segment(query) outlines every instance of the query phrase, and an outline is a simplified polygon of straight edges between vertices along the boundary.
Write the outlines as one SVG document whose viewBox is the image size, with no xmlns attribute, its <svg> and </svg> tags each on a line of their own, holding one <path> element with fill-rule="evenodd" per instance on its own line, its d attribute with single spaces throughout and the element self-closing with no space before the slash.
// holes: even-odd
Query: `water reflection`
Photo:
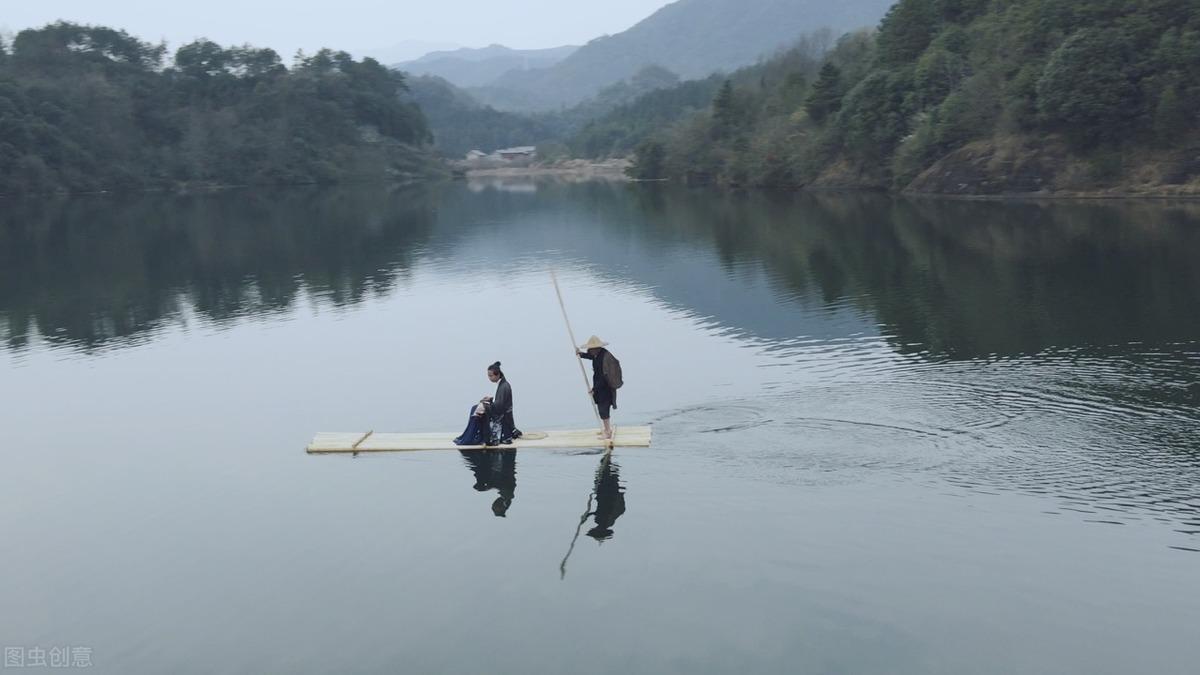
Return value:
<svg viewBox="0 0 1200 675">
<path fill-rule="evenodd" d="M 432 193 L 421 190 L 322 191 L 315 190 L 243 190 L 196 196 L 136 195 L 6 201 L 0 212 L 0 338 L 12 349 L 22 349 L 37 332 L 52 345 L 90 351 L 144 333 L 152 334 L 165 322 L 181 319 L 191 312 L 215 323 L 246 315 L 268 317 L 290 307 L 303 292 L 335 305 L 353 304 L 372 294 L 388 294 L 407 276 L 420 246 L 434 227 Z"/>
<path fill-rule="evenodd" d="M 1200 269 L 1191 263 L 1200 253 L 1200 205 L 1019 203 L 890 199 L 874 195 L 707 195 L 675 190 L 641 190 L 636 201 L 658 240 L 701 239 L 717 253 L 728 277 L 756 268 L 766 270 L 779 299 L 807 308 L 846 306 L 870 314 L 897 351 L 953 358 L 1030 354 L 1052 347 L 1108 348 L 1138 341 L 1158 344 L 1194 340 L 1200 333 Z M 815 334 L 793 312 L 765 312 L 757 307 L 721 302 L 722 293 L 710 293 L 712 300 L 701 312 L 764 337 L 779 339 Z M 660 278 L 656 287 L 670 289 L 681 284 Z"/>
<path fill-rule="evenodd" d="M 1198 390 L 1200 355 L 1200 205 L 1151 203 L 1007 203 L 896 199 L 880 195 L 724 193 L 657 186 L 549 183 L 533 191 L 484 184 L 390 191 L 376 189 L 244 191 L 198 196 L 142 196 L 6 202 L 0 214 L 0 335 L 9 350 L 58 349 L 84 355 L 154 337 L 163 325 L 197 316 L 217 324 L 238 317 L 272 323 L 305 297 L 322 306 L 343 307 L 399 292 L 420 275 L 425 301 L 454 302 L 445 290 L 481 268 L 511 283 L 551 264 L 585 271 L 589 283 L 606 290 L 636 288 L 638 303 L 655 302 L 693 321 L 688 330 L 711 332 L 755 350 L 760 373 L 730 376 L 752 382 L 752 399 L 715 401 L 716 391 L 669 392 L 730 412 L 726 421 L 703 420 L 704 438 L 681 434 L 717 454 L 730 454 L 726 431 L 761 448 L 730 459 L 730 466 L 773 480 L 796 480 L 803 470 L 845 476 L 865 467 L 944 474 L 955 484 L 982 491 L 1000 486 L 1139 516 L 1170 518 L 1187 534 L 1198 532 L 1194 484 L 1200 467 Z M 621 496 L 597 487 L 593 497 L 615 494 L 588 529 L 597 540 L 611 536 Z M 509 284 L 514 306 L 550 301 Z M 780 442 L 800 433 L 817 440 L 801 450 Z M 499 478 L 480 481 L 501 492 L 497 512 L 508 509 Z"/>
<path fill-rule="evenodd" d="M 876 328 L 896 352 L 959 359 L 1036 354 L 1050 348 L 1085 349 L 1097 354 L 1126 350 L 1128 344 L 1157 345 L 1193 342 L 1200 330 L 1200 205 L 1011 203 L 905 200 L 873 195 L 723 194 L 680 189 L 595 183 L 546 185 L 534 193 L 454 185 L 437 189 L 244 191 L 191 197 L 161 195 L 8 202 L 0 215 L 0 335 L 13 350 L 24 347 L 36 330 L 53 344 L 89 349 L 154 329 L 189 310 L 216 322 L 240 315 L 268 316 L 290 306 L 302 291 L 335 306 L 352 304 L 371 294 L 389 294 L 414 268 L 452 258 L 446 269 L 461 270 L 475 264 L 473 249 L 486 240 L 486 256 L 518 268 L 556 256 L 652 289 L 661 299 L 741 333 L 772 341 L 837 337 Z M 840 323 L 827 310 L 858 313 L 867 321 Z M 717 266 L 698 263 L 714 253 Z"/>
<path fill-rule="evenodd" d="M 505 517 L 515 497 L 516 481 L 515 459 L 517 454 L 515 450 L 462 450 L 461 454 L 468 467 L 474 475 L 475 481 L 473 487 L 478 492 L 496 491 L 499 495 L 492 503 L 491 508 L 494 515 L 498 517 Z"/>
<path fill-rule="evenodd" d="M 587 535 L 600 542 L 610 539 L 614 533 L 612 528 L 618 518 L 625 513 L 625 490 L 619 475 L 619 465 L 612 461 L 610 455 L 605 455 L 597 472 L 593 493 L 595 497 L 595 509 L 589 513 L 585 513 L 585 519 L 589 514 L 594 518 L 595 526 L 587 531 Z"/>
<path fill-rule="evenodd" d="M 1193 205 L 932 203 L 865 195 L 740 195 L 614 185 L 550 185 L 533 193 L 451 185 L 435 191 L 294 191 L 0 203 L 0 425 L 6 445 L 4 530 L 23 543 L 7 552 L 4 596 L 15 610 L 0 614 L 10 644 L 93 643 L 115 672 L 154 671 L 217 648 L 230 669 L 252 672 L 343 669 L 349 653 L 357 670 L 464 670 L 484 662 L 500 672 L 619 671 L 635 660 L 651 671 L 725 671 L 964 672 L 1185 672 L 1195 661 L 1195 564 L 1200 546 L 1200 282 L 1200 220 Z M 478 366 L 500 354 L 521 376 L 522 425 L 590 424 L 545 267 L 560 269 L 574 326 L 618 342 L 629 373 L 619 422 L 654 422 L 655 447 L 596 456 L 522 449 L 522 504 L 515 512 L 516 454 L 509 450 L 317 459 L 300 451 L 314 430 L 458 431 L 462 402 L 477 397 Z M 581 662 L 571 613 L 610 628 L 613 649 Z M 456 638 L 481 596 L 514 611 L 466 644 Z M 274 649 L 247 648 L 244 636 L 264 627 Z M 629 515 L 622 472 L 637 471 L 634 511 Z M 530 635 L 542 636 L 535 656 L 507 649 Z M 697 518 L 694 495 L 713 495 L 720 505 Z M 548 568 L 556 557 L 575 581 L 557 584 Z"/>
<path fill-rule="evenodd" d="M 568 562 L 573 552 L 581 532 L 589 517 L 594 519 L 594 526 L 587 530 L 587 536 L 601 543 L 612 538 L 614 534 L 613 527 L 617 519 L 625 513 L 625 488 L 619 477 L 619 465 L 612 460 L 611 452 L 606 452 L 602 456 L 595 473 L 594 485 L 567 552 L 560 564 L 560 577 L 565 578 Z"/>
</svg>

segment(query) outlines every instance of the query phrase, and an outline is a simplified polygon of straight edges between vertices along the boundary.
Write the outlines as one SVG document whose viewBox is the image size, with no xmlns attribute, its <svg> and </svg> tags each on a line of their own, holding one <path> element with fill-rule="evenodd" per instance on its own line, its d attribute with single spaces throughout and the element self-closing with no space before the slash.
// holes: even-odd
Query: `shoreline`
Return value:
<svg viewBox="0 0 1200 675">
<path fill-rule="evenodd" d="M 375 185 L 402 188 L 436 184 L 446 180 L 545 178 L 567 179 L 573 182 L 599 181 L 638 184 L 668 184 L 727 192 L 757 191 L 824 194 L 841 193 L 867 193 L 924 200 L 1054 202 L 1108 202 L 1123 201 L 1200 203 L 1200 192 L 1165 193 L 1159 192 L 1122 192 L 1114 190 L 978 194 L 944 193 L 883 189 L 867 186 L 738 186 L 713 183 L 694 184 L 668 179 L 635 179 L 626 175 L 623 170 L 631 163 L 627 160 L 561 160 L 552 163 L 531 165 L 464 169 L 455 167 L 454 175 L 403 179 L 360 180 L 332 183 L 194 184 L 71 192 L 67 191 L 12 193 L 0 193 L 0 201 L 34 198 L 50 198 L 164 194 L 191 195 L 260 188 L 268 189 L 289 188 L 333 188 L 351 186 Z"/>
<path fill-rule="evenodd" d="M 739 186 L 708 183 L 690 185 L 694 187 L 710 187 L 725 191 L 766 191 L 821 194 L 838 193 L 867 193 L 897 197 L 965 201 L 1113 201 L 1126 200 L 1149 201 L 1178 201 L 1191 202 L 1200 201 L 1200 192 L 1165 193 L 1159 192 L 1122 192 L 1110 190 L 1086 191 L 984 193 L 980 194 L 927 192 L 907 190 L 895 190 L 876 187 L 843 185 L 835 186 L 812 185 L 800 186 Z M 628 179 L 632 183 L 658 183 L 665 182 L 683 185 L 688 183 L 669 179 L 652 179 L 648 180 Z"/>
<path fill-rule="evenodd" d="M 632 163 L 627 159 L 591 160 L 571 159 L 542 163 L 533 163 L 522 166 L 472 166 L 461 163 L 451 164 L 452 168 L 458 171 L 467 179 L 480 178 L 555 177 L 582 180 L 601 180 L 613 182 L 633 182 L 624 172 Z"/>
<path fill-rule="evenodd" d="M 410 187 L 425 184 L 432 184 L 450 178 L 446 176 L 434 176 L 432 177 L 415 177 L 404 179 L 367 179 L 336 182 L 248 183 L 186 183 L 168 186 L 105 189 L 81 191 L 63 191 L 0 193 L 0 200 L 45 197 L 115 196 L 140 194 L 151 195 L 172 194 L 181 196 L 260 188 L 267 189 L 292 188 L 328 188 L 369 185 L 384 185 L 394 187 Z"/>
</svg>

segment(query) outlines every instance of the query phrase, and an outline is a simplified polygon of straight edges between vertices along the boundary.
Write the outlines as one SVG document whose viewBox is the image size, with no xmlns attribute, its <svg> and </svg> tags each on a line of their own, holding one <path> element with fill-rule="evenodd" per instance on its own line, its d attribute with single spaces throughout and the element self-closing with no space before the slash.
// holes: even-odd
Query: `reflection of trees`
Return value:
<svg viewBox="0 0 1200 675">
<path fill-rule="evenodd" d="M 917 350 L 954 358 L 1033 353 L 1049 347 L 1102 347 L 1138 341 L 1161 344 L 1195 339 L 1200 333 L 1200 251 L 1200 207 L 1136 203 L 1012 203 L 891 199 L 875 195 L 818 194 L 792 195 L 717 193 L 677 190 L 653 190 L 635 196 L 659 236 L 684 233 L 710 241 L 725 266 L 745 261 L 765 266 L 779 290 L 808 301 L 851 304 L 874 314 L 900 351 Z"/>
<path fill-rule="evenodd" d="M 722 192 L 642 185 L 541 183 L 535 193 L 449 187 L 436 199 L 427 191 L 333 190 L 238 191 L 197 197 L 147 196 L 78 198 L 56 202 L 7 201 L 0 215 L 0 337 L 19 347 L 35 327 L 51 339 L 92 346 L 154 328 L 189 307 L 213 320 L 287 308 L 302 290 L 336 304 L 356 302 L 369 292 L 385 292 L 407 271 L 417 247 L 480 254 L 466 243 L 485 243 L 484 254 L 499 264 L 523 265 L 526 255 L 549 249 L 563 252 L 601 271 L 652 287 L 663 300 L 763 338 L 782 339 L 831 329 L 817 308 L 834 305 L 855 308 L 880 324 L 896 349 L 953 358 L 1036 353 L 1050 347 L 1099 349 L 1139 341 L 1150 345 L 1195 340 L 1200 327 L 1200 207 L 1148 203 L 979 202 L 899 199 L 869 194 L 782 194 Z M 746 289 L 728 281 L 738 267 L 764 270 L 770 289 L 748 302 Z M 703 269 L 686 256 L 671 255 L 682 247 L 715 253 L 719 269 Z"/>
<path fill-rule="evenodd" d="M 373 190 L 292 190 L 236 191 L 198 196 L 145 195 L 6 202 L 0 217 L 0 334 L 13 348 L 25 344 L 34 328 L 51 340 L 78 344 L 91 348 L 153 328 L 188 308 L 217 321 L 248 313 L 274 311 L 288 308 L 302 290 L 338 305 L 360 301 L 368 292 L 386 292 L 406 270 L 415 244 L 425 241 L 433 227 L 432 205 L 425 192 Z"/>
</svg>

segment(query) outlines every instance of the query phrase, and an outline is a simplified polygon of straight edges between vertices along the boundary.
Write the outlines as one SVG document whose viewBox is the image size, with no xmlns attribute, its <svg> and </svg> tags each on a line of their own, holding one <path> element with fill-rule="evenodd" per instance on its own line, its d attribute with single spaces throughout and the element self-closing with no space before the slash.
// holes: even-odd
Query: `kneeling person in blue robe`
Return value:
<svg viewBox="0 0 1200 675">
<path fill-rule="evenodd" d="M 496 396 L 487 396 L 471 408 L 466 430 L 453 441 L 459 445 L 488 445 L 511 444 L 513 439 L 520 438 L 522 434 L 515 426 L 513 414 L 513 400 L 512 389 L 501 369 L 499 360 L 487 368 L 488 380 L 497 384 Z"/>
</svg>

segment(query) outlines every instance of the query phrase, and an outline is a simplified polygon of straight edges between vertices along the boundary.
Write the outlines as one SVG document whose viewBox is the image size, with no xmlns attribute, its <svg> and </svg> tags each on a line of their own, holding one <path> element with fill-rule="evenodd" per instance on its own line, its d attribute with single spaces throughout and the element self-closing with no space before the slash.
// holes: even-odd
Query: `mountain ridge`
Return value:
<svg viewBox="0 0 1200 675">
<path fill-rule="evenodd" d="M 415 75 L 440 77 L 459 87 L 485 86 L 510 71 L 551 67 L 579 48 L 572 45 L 541 49 L 515 49 L 494 43 L 482 48 L 462 48 L 429 52 L 419 58 L 395 64 L 393 67 Z"/>
<path fill-rule="evenodd" d="M 596 38 L 553 65 L 542 68 L 509 70 L 489 83 L 467 87 L 476 98 L 499 109 L 536 111 L 569 107 L 595 94 L 603 87 L 628 78 L 647 65 L 663 66 L 685 79 L 701 78 L 716 72 L 737 69 L 785 47 L 799 36 L 827 26 L 836 35 L 855 28 L 877 25 L 893 0 L 856 0 L 833 5 L 816 0 L 679 0 L 663 7 L 625 31 Z"/>
</svg>

